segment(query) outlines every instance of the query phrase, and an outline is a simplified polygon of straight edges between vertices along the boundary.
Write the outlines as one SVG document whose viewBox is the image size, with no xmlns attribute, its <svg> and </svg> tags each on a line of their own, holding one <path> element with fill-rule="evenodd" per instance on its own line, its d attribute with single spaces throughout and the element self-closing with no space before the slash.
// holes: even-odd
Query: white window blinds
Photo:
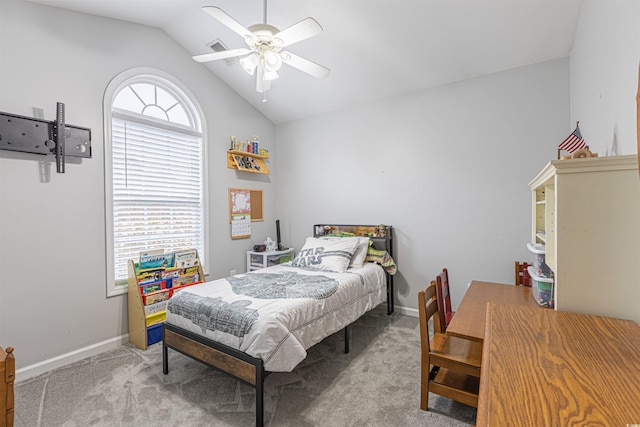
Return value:
<svg viewBox="0 0 640 427">
<path fill-rule="evenodd" d="M 126 120 L 114 115 L 112 122 L 113 214 L 115 273 L 116 282 L 127 278 L 127 260 L 136 258 L 141 251 L 161 248 L 169 250 L 197 248 L 200 256 L 204 256 L 203 178 L 201 138 Z"/>
</svg>

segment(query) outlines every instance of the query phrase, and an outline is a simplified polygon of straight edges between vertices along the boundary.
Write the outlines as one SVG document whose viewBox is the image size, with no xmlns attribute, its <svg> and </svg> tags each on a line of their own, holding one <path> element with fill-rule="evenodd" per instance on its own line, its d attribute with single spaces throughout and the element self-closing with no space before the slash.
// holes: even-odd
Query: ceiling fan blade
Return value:
<svg viewBox="0 0 640 427">
<path fill-rule="evenodd" d="M 251 31 L 250 31 L 234 19 L 219 8 L 214 6 L 203 6 L 202 10 L 244 38 L 252 35 Z"/>
<path fill-rule="evenodd" d="M 314 19 L 309 17 L 279 32 L 273 36 L 274 41 L 280 39 L 282 48 L 283 47 L 293 44 L 311 37 L 320 34 L 323 30 L 319 23 Z"/>
<path fill-rule="evenodd" d="M 237 49 L 227 50 L 218 52 L 214 52 L 200 55 L 193 56 L 193 59 L 198 62 L 205 62 L 217 60 L 232 57 L 236 57 L 244 55 L 253 52 L 247 48 L 239 48 Z"/>
<path fill-rule="evenodd" d="M 314 62 L 304 58 L 296 55 L 290 52 L 281 52 L 282 61 L 294 67 L 315 77 L 322 79 L 326 78 L 330 73 L 330 69 L 329 69 Z"/>
</svg>

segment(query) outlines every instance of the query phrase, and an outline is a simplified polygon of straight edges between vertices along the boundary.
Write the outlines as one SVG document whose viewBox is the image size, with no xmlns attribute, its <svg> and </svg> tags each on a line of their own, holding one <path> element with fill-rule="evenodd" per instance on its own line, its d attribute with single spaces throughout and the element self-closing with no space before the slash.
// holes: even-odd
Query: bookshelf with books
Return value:
<svg viewBox="0 0 640 427">
<path fill-rule="evenodd" d="M 175 291 L 204 281 L 204 274 L 196 249 L 185 250 L 166 253 L 162 250 L 141 253 L 137 262 L 131 259 L 128 263 L 128 307 L 129 341 L 139 348 L 145 350 L 150 345 L 160 341 L 162 337 L 162 324 L 166 318 L 166 308 L 169 300 Z"/>
</svg>

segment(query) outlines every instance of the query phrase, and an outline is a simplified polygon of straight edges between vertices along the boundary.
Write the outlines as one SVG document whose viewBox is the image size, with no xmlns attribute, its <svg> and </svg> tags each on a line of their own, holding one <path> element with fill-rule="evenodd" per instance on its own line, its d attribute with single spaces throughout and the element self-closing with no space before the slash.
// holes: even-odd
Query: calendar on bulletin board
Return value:
<svg viewBox="0 0 640 427">
<path fill-rule="evenodd" d="M 250 215 L 244 215 L 240 214 L 238 215 L 234 214 L 232 218 L 231 227 L 231 235 L 232 239 L 236 239 L 249 238 L 251 235 L 251 219 Z"/>
<path fill-rule="evenodd" d="M 231 218 L 231 235 L 232 239 L 250 238 L 251 234 L 251 194 L 249 189 L 233 189 L 229 188 L 229 198 Z"/>
</svg>

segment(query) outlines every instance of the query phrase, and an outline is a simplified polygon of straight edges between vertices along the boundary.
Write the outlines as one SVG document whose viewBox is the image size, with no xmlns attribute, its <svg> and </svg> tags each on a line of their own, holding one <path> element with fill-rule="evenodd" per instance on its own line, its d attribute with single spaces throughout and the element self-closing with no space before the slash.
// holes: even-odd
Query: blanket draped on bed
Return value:
<svg viewBox="0 0 640 427">
<path fill-rule="evenodd" d="M 379 264 L 383 267 L 385 271 L 391 275 L 395 275 L 397 272 L 397 266 L 395 262 L 388 252 L 384 250 L 377 250 L 369 247 L 365 261 L 368 262 L 374 262 Z"/>
<path fill-rule="evenodd" d="M 251 300 L 239 300 L 229 304 L 220 297 L 211 298 L 186 292 L 182 298 L 175 298 L 170 301 L 171 311 L 191 321 L 202 328 L 212 331 L 219 330 L 233 335 L 237 337 L 243 337 L 251 328 L 258 318 L 258 310 L 248 308 L 251 304 Z M 258 273 L 230 277 L 226 279 L 230 284 L 234 293 L 260 299 L 297 298 L 303 298 L 324 299 L 336 292 L 339 283 L 334 279 L 324 276 L 308 276 L 299 274 L 295 272 L 286 272 L 282 274 Z"/>
<path fill-rule="evenodd" d="M 169 301 L 167 311 L 167 322 L 240 350 L 265 362 L 265 369 L 269 371 L 290 371 L 306 357 L 306 350 L 329 335 L 340 330 L 383 301 L 386 293 L 386 281 L 382 267 L 368 262 L 363 268 L 351 269 L 344 273 L 338 273 L 295 267 L 284 264 L 248 273 L 191 286 L 176 292 Z"/>
</svg>

